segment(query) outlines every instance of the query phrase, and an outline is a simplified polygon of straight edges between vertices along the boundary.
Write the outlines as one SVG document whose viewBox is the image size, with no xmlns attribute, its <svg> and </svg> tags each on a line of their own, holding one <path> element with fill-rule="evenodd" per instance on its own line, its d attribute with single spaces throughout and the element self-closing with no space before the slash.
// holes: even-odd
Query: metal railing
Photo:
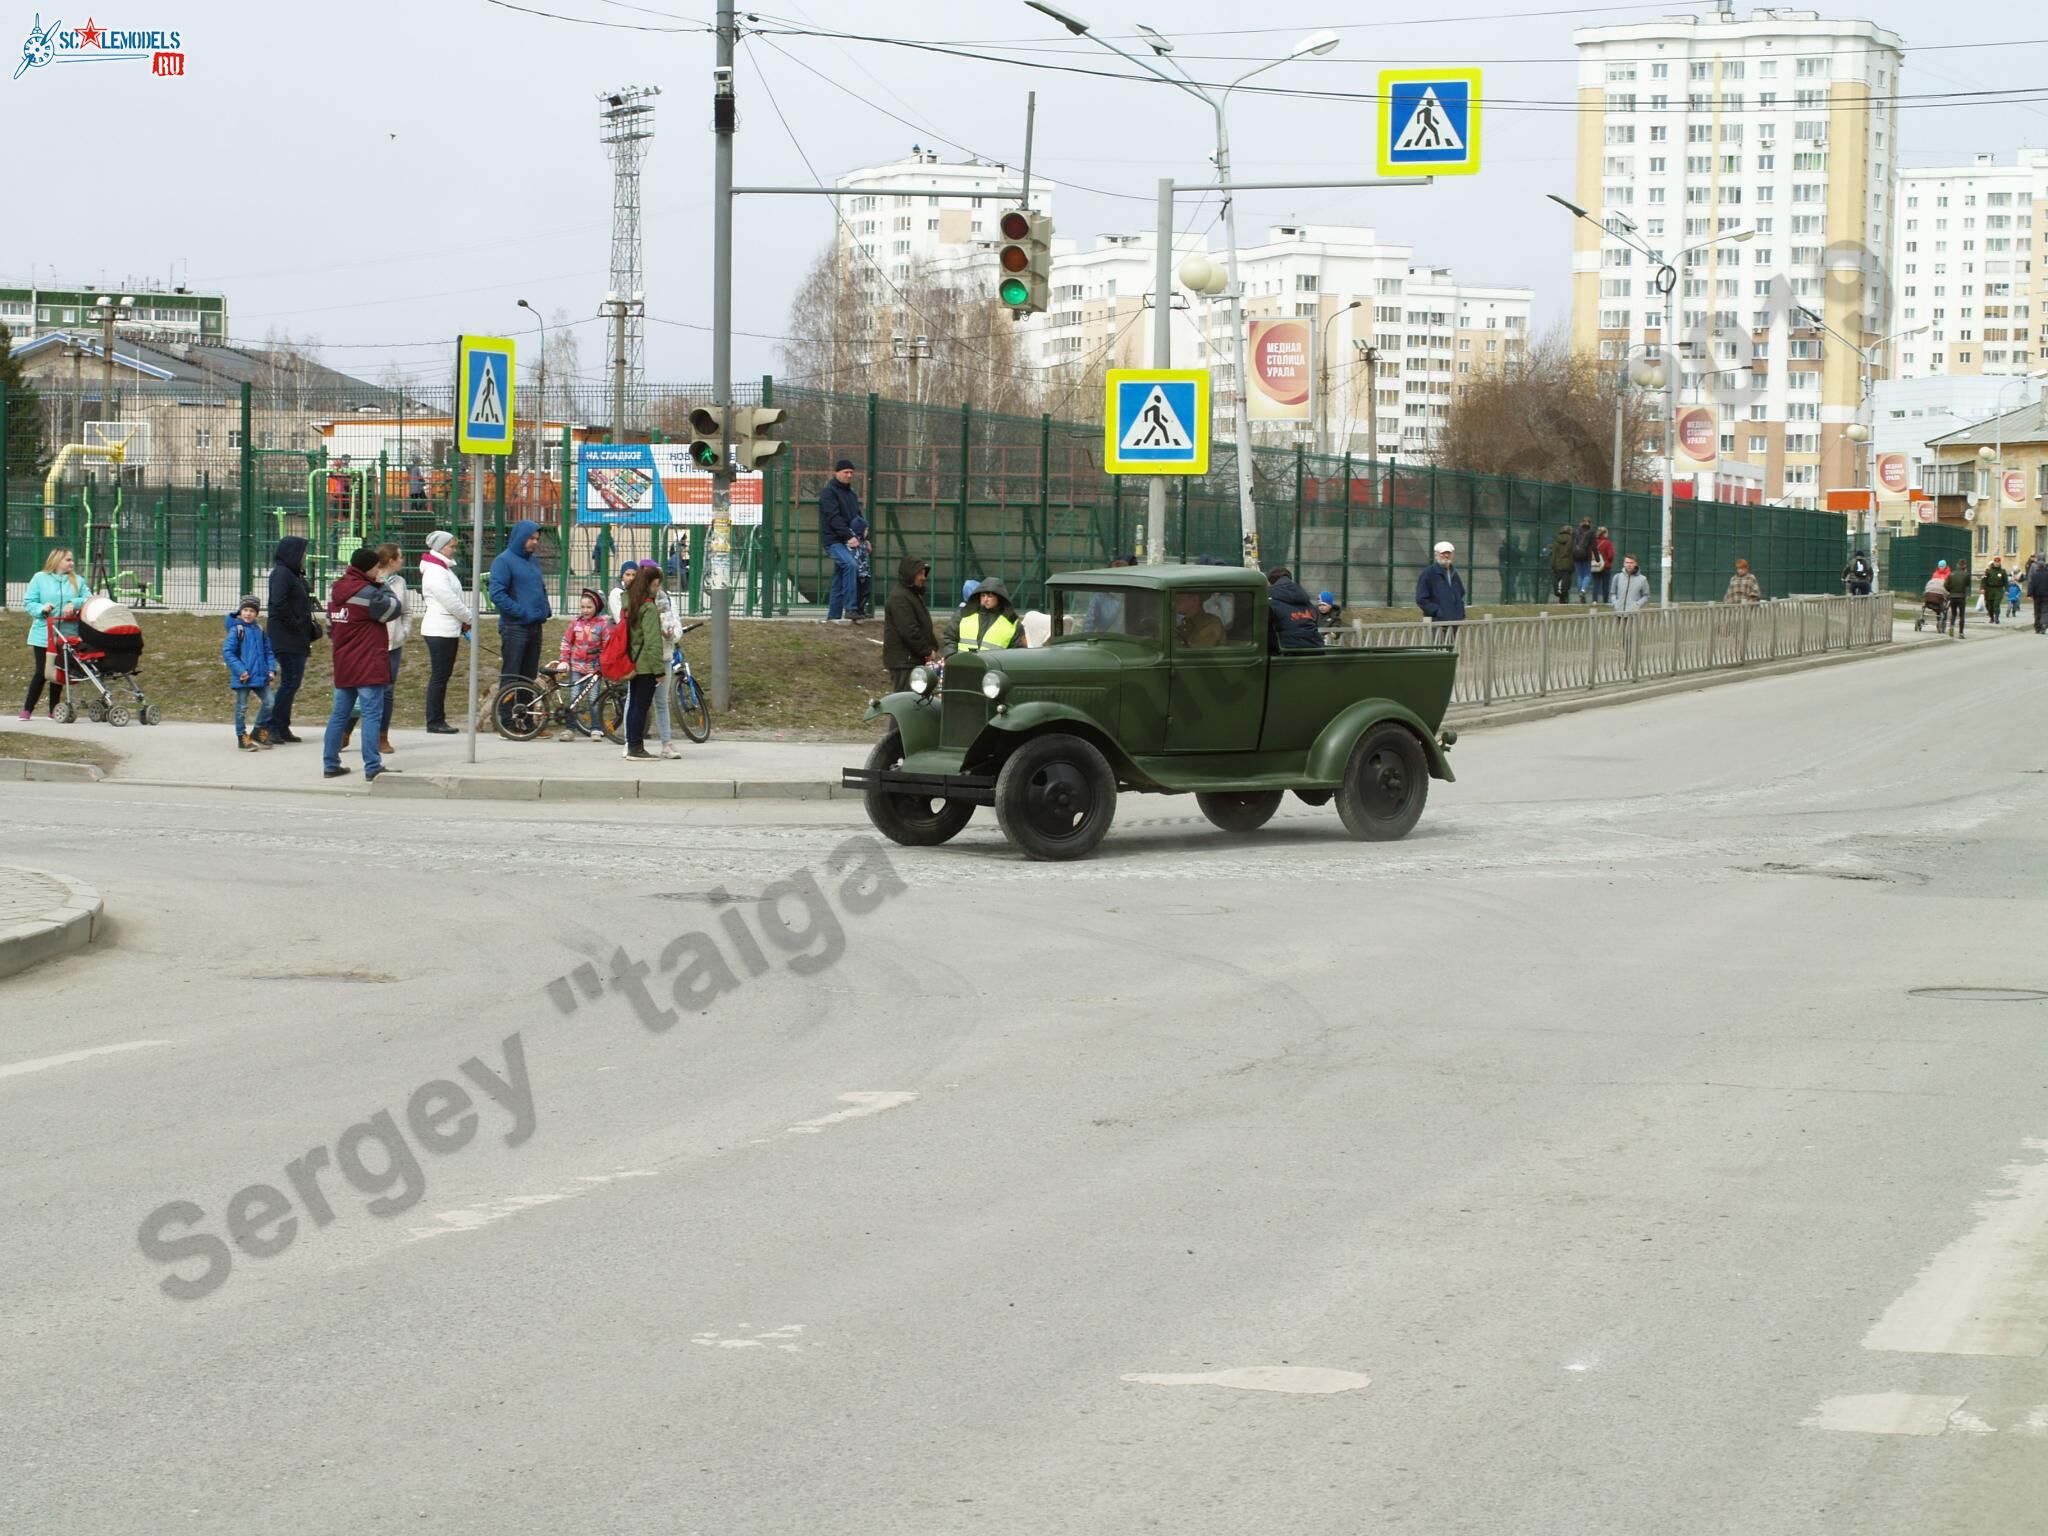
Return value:
<svg viewBox="0 0 2048 1536">
<path fill-rule="evenodd" d="M 1355 624 L 1334 634 L 1341 645 L 1371 647 L 1449 645 L 1460 654 L 1452 705 L 1480 706 L 1548 698 L 1731 669 L 1778 660 L 1890 644 L 1894 625 L 1890 594 L 1865 597 L 1796 597 L 1751 604 L 1682 604 L 1623 615 L 1591 608 L 1527 617 L 1486 617 L 1451 623 Z"/>
</svg>

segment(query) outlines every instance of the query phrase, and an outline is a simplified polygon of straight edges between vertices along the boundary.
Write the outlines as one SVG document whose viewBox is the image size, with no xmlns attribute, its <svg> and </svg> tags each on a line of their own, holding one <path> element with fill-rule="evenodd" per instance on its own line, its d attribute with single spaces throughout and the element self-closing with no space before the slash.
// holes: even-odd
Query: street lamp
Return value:
<svg viewBox="0 0 2048 1536">
<path fill-rule="evenodd" d="M 540 326 L 541 344 L 537 373 L 537 392 L 539 396 L 534 439 L 533 467 L 536 473 L 536 489 L 544 448 L 545 426 L 547 342 L 545 321 L 539 310 L 523 297 L 517 300 L 517 306 L 528 310 Z"/>
<path fill-rule="evenodd" d="M 1363 299 L 1355 299 L 1331 313 L 1323 322 L 1321 340 L 1317 355 L 1318 377 L 1319 434 L 1322 440 L 1322 452 L 1327 454 L 1332 450 L 1329 438 L 1329 381 L 1328 350 L 1330 325 L 1340 316 L 1363 307 Z"/>
<path fill-rule="evenodd" d="M 1858 474 L 1859 488 L 1870 492 L 1865 509 L 1869 522 L 1867 530 L 1858 529 L 1867 536 L 1874 578 L 1878 577 L 1876 547 L 1877 521 L 1870 463 L 1871 426 L 1860 417 L 1875 416 L 1870 377 L 1873 355 L 1890 342 L 1919 334 L 1930 328 L 1926 324 L 1886 334 L 1865 347 L 1851 340 L 1825 322 L 1821 315 L 1804 306 L 1795 306 L 1795 313 L 1809 324 L 1857 352 L 1859 367 L 1859 420 L 1845 428 L 1844 436 L 1849 442 L 1863 448 Z"/>
<path fill-rule="evenodd" d="M 1674 422 L 1679 376 L 1675 355 L 1668 355 L 1676 344 L 1675 292 L 1679 268 L 1685 258 L 1725 241 L 1746 242 L 1754 238 L 1754 229 L 1726 231 L 1709 240 L 1687 248 L 1668 260 L 1635 237 L 1635 225 L 1617 214 L 1612 225 L 1603 225 L 1585 209 L 1556 194 L 1545 194 L 1551 201 L 1659 264 L 1654 281 L 1664 300 L 1664 314 L 1658 354 L 1663 361 L 1667 396 L 1663 427 L 1664 443 L 1661 506 L 1660 606 L 1669 606 L 1673 560 L 1673 516 Z"/>
<path fill-rule="evenodd" d="M 1231 179 L 1226 109 L 1231 93 L 1256 75 L 1300 58 L 1327 55 L 1341 41 L 1335 31 L 1319 30 L 1303 38 L 1284 56 L 1256 65 L 1216 93 L 1197 82 L 1170 58 L 1174 46 L 1154 28 L 1138 24 L 1153 54 L 1172 63 L 1172 73 L 1092 32 L 1089 23 L 1042 0 L 1025 0 L 1027 7 L 1044 14 L 1076 36 L 1084 36 L 1167 83 L 1192 94 L 1210 106 L 1215 116 L 1217 181 L 1223 190 L 1228 289 L 1231 311 L 1237 474 L 1239 486 L 1243 563 L 1257 567 L 1259 560 L 1247 387 L 1246 341 Z"/>
</svg>

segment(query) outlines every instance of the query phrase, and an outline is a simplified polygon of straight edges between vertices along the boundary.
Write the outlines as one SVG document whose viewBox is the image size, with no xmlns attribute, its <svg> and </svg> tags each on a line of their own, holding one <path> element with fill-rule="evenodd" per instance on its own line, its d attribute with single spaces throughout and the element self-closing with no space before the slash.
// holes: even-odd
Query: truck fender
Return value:
<svg viewBox="0 0 2048 1536">
<path fill-rule="evenodd" d="M 1089 741 L 1101 751 L 1122 780 L 1129 778 L 1134 770 L 1122 748 L 1103 731 L 1099 721 L 1069 705 L 1046 701 L 1031 701 L 993 714 L 968 757 L 970 761 L 981 761 L 992 756 L 1007 757 L 1021 738 L 1060 729 Z M 996 742 L 990 734 L 998 732 L 1017 740 Z"/>
<path fill-rule="evenodd" d="M 1359 740 L 1371 727 L 1389 720 L 1405 725 L 1420 742 L 1432 777 L 1448 781 L 1456 780 L 1441 742 L 1416 714 L 1391 700 L 1375 699 L 1356 702 L 1343 709 L 1322 731 L 1308 753 L 1307 772 L 1313 783 L 1334 785 L 1340 782 L 1350 757 Z"/>
<path fill-rule="evenodd" d="M 887 694 L 871 701 L 862 718 L 865 723 L 887 716 L 893 719 L 902 740 L 905 759 L 940 745 L 941 724 L 939 707 L 912 691 Z"/>
</svg>

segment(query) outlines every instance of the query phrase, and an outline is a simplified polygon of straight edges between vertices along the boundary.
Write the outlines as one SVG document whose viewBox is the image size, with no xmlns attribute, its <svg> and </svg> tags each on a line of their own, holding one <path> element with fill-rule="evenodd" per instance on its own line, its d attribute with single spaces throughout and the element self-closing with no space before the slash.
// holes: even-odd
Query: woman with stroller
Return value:
<svg viewBox="0 0 2048 1536">
<path fill-rule="evenodd" d="M 32 653 L 33 672 L 19 719 L 30 720 L 47 680 L 49 688 L 49 713 L 53 720 L 63 693 L 64 664 L 60 657 L 54 674 L 45 671 L 50 658 L 48 624 L 56 622 L 60 637 L 77 638 L 77 615 L 89 592 L 84 582 L 76 576 L 73 550 L 61 547 L 51 551 L 42 570 L 28 582 L 23 607 L 33 620 L 26 640 Z"/>
</svg>

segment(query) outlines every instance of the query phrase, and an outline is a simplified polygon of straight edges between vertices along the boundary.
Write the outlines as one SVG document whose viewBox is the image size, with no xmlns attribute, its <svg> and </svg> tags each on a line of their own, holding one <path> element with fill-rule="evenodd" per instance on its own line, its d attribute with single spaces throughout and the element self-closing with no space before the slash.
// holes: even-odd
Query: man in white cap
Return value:
<svg viewBox="0 0 2048 1536">
<path fill-rule="evenodd" d="M 1455 548 L 1448 540 L 1435 544 L 1433 562 L 1419 575 L 1416 591 L 1416 601 L 1426 618 L 1444 624 L 1461 621 L 1466 617 L 1466 597 L 1464 584 L 1454 565 Z M 1436 636 L 1439 643 L 1454 643 L 1454 632 L 1445 629 Z"/>
</svg>

